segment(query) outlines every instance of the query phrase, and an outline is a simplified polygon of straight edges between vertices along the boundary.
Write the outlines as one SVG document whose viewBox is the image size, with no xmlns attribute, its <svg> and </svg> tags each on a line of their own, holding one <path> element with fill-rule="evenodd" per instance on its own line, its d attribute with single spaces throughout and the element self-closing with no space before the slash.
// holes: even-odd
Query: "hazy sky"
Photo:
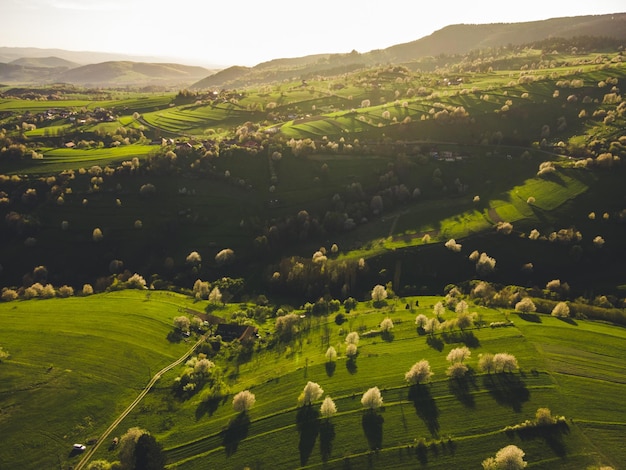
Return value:
<svg viewBox="0 0 626 470">
<path fill-rule="evenodd" d="M 418 39 L 450 24 L 467 23 L 518 22 L 566 16 L 626 12 L 626 2 L 622 0 L 534 0 L 512 1 L 477 0 L 457 1 L 389 0 L 385 1 L 363 0 L 225 0 L 218 2 L 211 0 L 0 0 L 0 46 L 54 48 L 84 51 L 118 52 L 155 56 L 179 57 L 204 64 L 225 65 L 252 65 L 275 58 L 292 57 L 318 53 L 359 51 L 364 52 Z"/>
</svg>

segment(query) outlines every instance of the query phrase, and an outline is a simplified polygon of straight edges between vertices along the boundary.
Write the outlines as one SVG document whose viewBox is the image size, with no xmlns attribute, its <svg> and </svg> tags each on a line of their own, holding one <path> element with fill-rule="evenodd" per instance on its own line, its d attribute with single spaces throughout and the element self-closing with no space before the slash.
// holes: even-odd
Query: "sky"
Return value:
<svg viewBox="0 0 626 470">
<path fill-rule="evenodd" d="M 454 0 L 425 2 L 421 0 L 315 0 L 311 1 L 277 0 L 134 0 L 0 0 L 0 46 L 54 48 L 78 51 L 112 52 L 155 57 L 179 58 L 181 62 L 207 66 L 254 65 L 267 60 L 325 53 L 365 52 L 419 39 L 451 24 L 511 23 L 559 17 L 626 12 L 626 2 L 622 0 L 526 0 L 522 1 L 486 0 Z"/>
</svg>

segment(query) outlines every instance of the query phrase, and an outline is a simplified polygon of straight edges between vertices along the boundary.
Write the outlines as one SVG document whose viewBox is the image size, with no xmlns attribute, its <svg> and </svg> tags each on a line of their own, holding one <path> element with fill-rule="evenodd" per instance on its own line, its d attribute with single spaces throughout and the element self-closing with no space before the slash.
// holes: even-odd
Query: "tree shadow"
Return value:
<svg viewBox="0 0 626 470">
<path fill-rule="evenodd" d="M 336 369 L 336 362 L 334 361 L 328 361 L 330 362 L 326 362 L 325 367 L 326 373 L 328 377 L 332 377 L 333 376 Z"/>
<path fill-rule="evenodd" d="M 335 433 L 334 424 L 330 420 L 326 419 L 321 423 L 320 428 L 320 451 L 322 460 L 325 462 L 330 458 L 332 452 L 332 448 L 333 442 L 335 438 Z"/>
<path fill-rule="evenodd" d="M 471 388 L 477 389 L 475 376 L 470 368 L 464 377 L 452 378 L 449 381 L 449 390 L 463 405 L 469 408 L 475 408 L 475 400 L 473 395 L 471 392 Z"/>
<path fill-rule="evenodd" d="M 226 429 L 222 430 L 222 444 L 225 448 L 227 456 L 233 455 L 236 451 L 240 442 L 247 437 L 249 431 L 250 421 L 248 414 L 246 412 L 242 412 L 230 421 Z"/>
<path fill-rule="evenodd" d="M 497 402 L 502 405 L 511 407 L 516 412 L 520 412 L 522 404 L 529 400 L 530 395 L 529 391 L 521 379 L 517 375 L 506 373 L 501 373 L 497 374 L 489 374 L 483 378 L 483 385 Z"/>
<path fill-rule="evenodd" d="M 439 432 L 440 426 L 438 420 L 439 412 L 436 403 L 431 394 L 429 386 L 422 384 L 416 384 L 409 387 L 408 399 L 413 403 L 416 413 L 425 423 L 431 435 L 437 437 Z"/>
<path fill-rule="evenodd" d="M 476 348 L 480 346 L 480 340 L 476 337 L 472 331 L 454 331 L 452 332 L 445 332 L 441 335 L 445 343 L 449 344 L 460 343 L 464 343 L 468 347 L 472 348 Z"/>
<path fill-rule="evenodd" d="M 420 463 L 425 467 L 428 463 L 428 448 L 425 442 L 426 441 L 420 440 L 415 448 L 416 456 Z"/>
<path fill-rule="evenodd" d="M 392 342 L 393 341 L 395 336 L 394 336 L 393 332 L 389 331 L 384 331 L 381 333 L 381 337 L 384 341 L 388 342 Z"/>
<path fill-rule="evenodd" d="M 201 419 L 206 413 L 208 416 L 212 416 L 218 408 L 221 402 L 225 401 L 227 398 L 216 397 L 218 398 L 212 398 L 201 402 L 196 409 L 195 414 L 196 420 Z"/>
<path fill-rule="evenodd" d="M 349 358 L 346 362 L 346 368 L 349 373 L 353 375 L 357 372 L 357 366 L 356 359 L 354 358 Z"/>
<path fill-rule="evenodd" d="M 432 348 L 440 352 L 442 351 L 444 347 L 444 343 L 442 339 L 441 338 L 437 336 L 429 335 L 426 340 L 426 343 Z"/>
<path fill-rule="evenodd" d="M 526 321 L 536 323 L 542 323 L 541 317 L 538 314 L 534 313 L 518 313 L 518 317 Z"/>
<path fill-rule="evenodd" d="M 318 409 L 310 405 L 306 405 L 299 408 L 296 417 L 297 429 L 300 435 L 299 442 L 300 464 L 302 466 L 306 465 L 315 445 L 315 442 L 319 433 L 320 424 L 319 423 L 319 419 L 320 413 Z"/>
<path fill-rule="evenodd" d="M 515 433 L 523 440 L 539 439 L 543 439 L 555 454 L 560 457 L 566 457 L 567 451 L 563 438 L 564 435 L 568 435 L 570 431 L 569 427 L 566 421 L 559 421 L 550 425 L 524 427 L 515 431 L 511 431 L 507 432 L 508 435 Z"/>
<path fill-rule="evenodd" d="M 368 444 L 371 450 L 377 450 L 382 448 L 383 430 L 383 426 L 384 418 L 379 414 L 372 410 L 368 410 L 363 414 L 362 423 L 363 430 L 368 442 Z"/>
<path fill-rule="evenodd" d="M 574 326 L 578 326 L 578 324 L 573 318 L 569 317 L 556 317 L 560 320 L 564 322 Z"/>
<path fill-rule="evenodd" d="M 171 343 L 179 343 L 183 340 L 181 333 L 177 331 L 173 330 L 169 332 L 168 333 L 166 337 L 167 341 Z"/>
</svg>

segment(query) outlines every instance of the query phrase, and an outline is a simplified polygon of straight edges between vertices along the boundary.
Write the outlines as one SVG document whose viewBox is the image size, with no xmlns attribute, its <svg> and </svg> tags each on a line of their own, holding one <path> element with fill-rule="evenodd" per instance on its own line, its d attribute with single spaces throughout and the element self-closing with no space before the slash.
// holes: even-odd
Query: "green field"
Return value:
<svg viewBox="0 0 626 470">
<path fill-rule="evenodd" d="M 131 402 L 155 372 L 176 359 L 188 349 L 188 344 L 168 342 L 167 335 L 172 329 L 172 318 L 178 314 L 178 309 L 190 304 L 186 299 L 172 294 L 125 291 L 83 298 L 53 299 L 38 302 L 25 301 L 1 305 L 0 322 L 3 333 L 2 346 L 12 357 L 0 364 L 0 406 L 2 410 L 0 429 L 3 436 L 0 454 L 3 468 L 65 468 L 69 458 L 72 444 L 95 438 L 107 427 L 113 417 Z"/>
<path fill-rule="evenodd" d="M 419 297 L 420 307 L 406 311 L 403 301 L 393 300 L 380 311 L 362 303 L 342 327 L 323 317 L 304 320 L 311 328 L 292 344 L 258 352 L 238 367 L 219 354 L 214 360 L 228 375 L 232 393 L 250 388 L 257 400 L 244 435 L 222 434 L 235 415 L 228 400 L 214 408 L 201 401 L 202 392 L 185 401 L 172 397 L 170 387 L 179 370 L 166 374 L 135 411 L 113 433 L 120 436 L 128 428 L 136 425 L 150 430 L 164 446 L 171 469 L 263 467 L 270 461 L 275 468 L 327 468 L 359 467 L 366 462 L 376 468 L 400 468 L 428 463 L 428 468 L 477 468 L 482 460 L 510 442 L 522 448 L 533 468 L 573 468 L 603 463 L 618 468 L 624 456 L 621 447 L 607 444 L 622 434 L 626 421 L 620 399 L 626 388 L 621 365 L 626 337 L 623 328 L 587 321 L 565 322 L 543 315 L 536 324 L 513 315 L 514 328 L 486 328 L 440 333 L 430 339 L 417 333 L 413 320 L 419 312 L 431 316 L 436 297 Z M 2 363 L 2 435 L 9 436 L 0 447 L 3 463 L 24 468 L 64 467 L 78 458 L 69 454 L 72 443 L 96 438 L 149 380 L 151 374 L 179 356 L 189 344 L 167 342 L 172 320 L 184 307 L 202 309 L 186 297 L 160 292 L 122 291 L 82 298 L 14 302 L 0 305 L 0 326 L 4 332 L 2 347 L 12 355 Z M 299 434 L 298 422 L 304 419 L 296 398 L 307 381 L 318 382 L 337 405 L 338 413 L 327 425 Z M 540 406 L 568 419 L 567 433 L 528 439 L 502 432 L 503 428 L 532 418 Z M 388 315 L 395 322 L 392 338 L 361 337 L 356 366 L 347 366 L 342 339 L 348 330 L 370 331 Z M 479 373 L 476 365 L 480 353 L 509 352 L 517 357 L 521 372 L 492 376 Z M 469 344 L 472 354 L 468 364 L 476 371 L 470 378 L 458 382 L 445 377 L 446 357 L 451 348 Z M 428 359 L 435 374 L 431 385 L 422 387 L 415 402 L 402 376 L 419 359 Z M 371 386 L 379 386 L 385 403 L 380 422 L 371 423 L 361 410 L 360 395 Z M 485 323 L 504 320 L 503 312 L 472 306 Z M 327 344 L 334 345 L 340 354 L 335 367 L 328 370 L 324 356 Z M 115 456 L 103 446 L 95 457 L 114 460 Z M 422 452 L 415 442 L 424 437 L 428 447 Z M 381 447 L 372 454 L 368 442 Z"/>
</svg>

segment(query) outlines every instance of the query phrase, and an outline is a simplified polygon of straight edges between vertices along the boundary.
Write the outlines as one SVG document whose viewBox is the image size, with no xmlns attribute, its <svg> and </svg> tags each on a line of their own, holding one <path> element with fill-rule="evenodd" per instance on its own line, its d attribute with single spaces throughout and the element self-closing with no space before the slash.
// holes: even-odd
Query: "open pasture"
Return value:
<svg viewBox="0 0 626 470">
<path fill-rule="evenodd" d="M 557 346 L 566 354 L 589 335 L 608 335 L 616 345 L 624 339 L 620 328 L 578 320 L 574 326 L 541 314 L 541 323 L 528 322 L 513 315 L 515 327 L 470 329 L 462 332 L 439 333 L 432 338 L 417 333 L 413 321 L 417 313 L 432 315 L 432 305 L 439 297 L 419 297 L 420 307 L 404 309 L 404 300 L 411 305 L 417 298 L 389 301 L 389 305 L 378 310 L 363 302 L 341 327 L 326 319 L 310 319 L 310 329 L 288 347 L 256 353 L 250 361 L 236 368 L 230 363 L 219 363 L 232 378 L 232 393 L 249 388 L 256 396 L 257 402 L 250 412 L 250 420 L 237 432 L 226 432 L 235 417 L 228 400 L 216 407 L 206 407 L 200 396 L 172 405 L 167 388 L 161 387 L 148 398 L 143 412 L 134 413 L 119 428 L 137 425 L 159 430 L 156 435 L 164 445 L 171 468 L 193 469 L 247 466 L 260 469 L 270 462 L 277 467 L 343 468 L 347 464 L 358 467 L 366 461 L 374 468 L 400 468 L 428 463 L 428 468 L 445 468 L 450 465 L 474 467 L 498 449 L 513 442 L 527 453 L 526 459 L 537 468 L 551 468 L 557 460 L 561 468 L 577 468 L 597 462 L 616 463 L 620 453 L 592 446 L 585 431 L 594 426 L 615 426 L 626 421 L 626 416 L 605 411 L 601 416 L 594 412 L 608 401 L 619 400 L 619 394 L 609 398 L 609 394 L 626 386 L 618 381 L 599 388 L 593 396 L 562 381 L 563 374 L 554 368 L 554 353 L 543 348 L 543 342 L 558 340 Z M 503 427 L 534 418 L 535 409 L 545 406 L 568 419 L 568 430 L 548 438 L 530 438 L 502 432 Z M 317 382 L 336 403 L 339 412 L 327 423 L 313 424 L 304 409 L 297 407 L 297 396 L 307 381 Z M 510 352 L 518 359 L 522 371 L 506 376 L 480 374 L 476 365 L 479 355 L 488 352 Z M 475 373 L 459 382 L 445 378 L 446 355 L 452 348 L 468 344 L 472 352 L 468 363 Z M 428 359 L 435 374 L 432 384 L 419 388 L 417 397 L 403 381 L 404 373 L 419 359 Z M 385 406 L 374 420 L 361 410 L 360 395 L 371 386 L 379 386 Z M 362 331 L 358 357 L 352 366 L 345 358 L 343 339 L 347 330 Z M 385 316 L 392 318 L 395 325 L 392 336 L 386 339 L 378 335 L 367 338 L 364 332 L 374 330 Z M 611 375 L 620 362 L 620 351 L 616 350 L 597 365 Z M 479 307 L 470 307 L 486 322 L 503 320 L 503 312 Z M 588 366 L 573 356 L 568 365 L 569 373 L 585 375 Z M 332 367 L 325 363 L 324 353 L 328 344 L 336 347 L 340 357 Z M 173 406 L 177 409 L 169 421 L 163 414 Z M 569 328 L 577 334 L 561 334 L 561 328 Z M 415 445 L 423 437 L 426 445 L 424 449 Z M 380 447 L 379 452 L 371 453 L 370 445 Z M 173 380 L 173 372 L 162 381 Z M 455 317 L 449 310 L 445 318 Z"/>
<path fill-rule="evenodd" d="M 178 309 L 189 303 L 184 297 L 165 293 L 152 293 L 129 290 L 81 298 L 35 300 L 0 304 L 0 327 L 3 332 L 2 347 L 12 355 L 1 364 L 0 405 L 1 410 L 0 433 L 4 436 L 0 445 L 0 459 L 7 468 L 56 468 L 72 459 L 71 447 L 74 442 L 84 442 L 97 437 L 108 425 L 134 398 L 156 372 L 179 357 L 190 346 L 183 342 L 169 342 L 167 336 L 172 330 L 172 318 L 179 314 Z"/>
</svg>

